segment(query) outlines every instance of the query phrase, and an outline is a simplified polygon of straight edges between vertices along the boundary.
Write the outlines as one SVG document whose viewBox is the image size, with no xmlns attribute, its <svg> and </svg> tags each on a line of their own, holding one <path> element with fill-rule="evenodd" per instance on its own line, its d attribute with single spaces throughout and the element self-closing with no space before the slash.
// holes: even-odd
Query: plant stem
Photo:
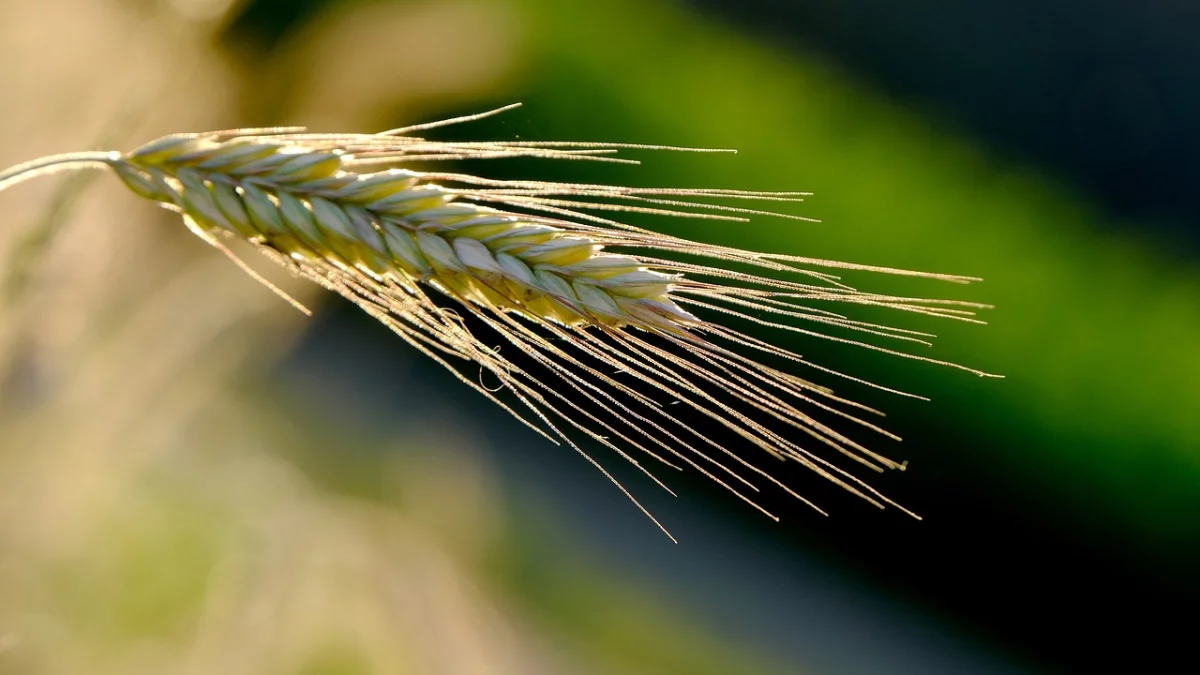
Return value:
<svg viewBox="0 0 1200 675">
<path fill-rule="evenodd" d="M 108 166 L 120 158 L 120 153 L 113 151 L 89 151 L 47 156 L 19 164 L 0 172 L 0 191 L 30 179 L 62 171 L 84 168 L 100 168 Z"/>
</svg>

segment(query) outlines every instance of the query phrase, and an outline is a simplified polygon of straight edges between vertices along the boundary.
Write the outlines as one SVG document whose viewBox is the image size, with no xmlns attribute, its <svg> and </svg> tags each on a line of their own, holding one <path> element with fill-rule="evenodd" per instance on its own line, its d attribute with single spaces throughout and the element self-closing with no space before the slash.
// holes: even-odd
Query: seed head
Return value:
<svg viewBox="0 0 1200 675">
<path fill-rule="evenodd" d="M 572 430 L 621 455 L 663 486 L 630 452 L 641 453 L 668 467 L 697 469 L 761 510 L 744 494 L 762 480 L 802 497 L 744 457 L 695 429 L 665 403 L 679 402 L 778 459 L 793 460 L 879 507 L 894 503 L 812 449 L 822 445 L 876 471 L 903 466 L 870 450 L 809 414 L 819 410 L 892 436 L 855 415 L 874 411 L 761 359 L 836 374 L 768 341 L 726 326 L 722 319 L 844 342 L 909 358 L 943 363 L 820 331 L 824 326 L 885 339 L 923 343 L 927 334 L 854 320 L 828 307 L 857 304 L 973 322 L 974 303 L 896 297 L 855 290 L 829 271 L 839 268 L 918 276 L 963 283 L 973 279 L 754 252 L 684 240 L 596 215 L 605 211 L 744 222 L 756 215 L 808 219 L 707 201 L 801 201 L 805 193 L 694 189 L 655 189 L 537 181 L 503 181 L 456 173 L 418 171 L 408 167 L 447 160 L 517 157 L 622 162 L 614 153 L 631 148 L 702 152 L 706 150 L 602 143 L 436 142 L 413 136 L 415 132 L 492 113 L 374 134 L 314 134 L 298 128 L 247 129 L 166 136 L 127 153 L 82 153 L 43 158 L 0 173 L 0 188 L 52 171 L 91 165 L 109 168 L 134 192 L 181 214 L 189 229 L 295 305 L 300 305 L 248 269 L 222 242 L 242 239 L 288 270 L 347 298 L 471 387 L 550 440 L 569 445 L 617 482 L 572 440 Z M 476 337 L 462 316 L 465 311 L 529 358 L 522 367 Z M 500 383 L 494 390 L 460 372 L 455 363 L 473 363 Z"/>
</svg>

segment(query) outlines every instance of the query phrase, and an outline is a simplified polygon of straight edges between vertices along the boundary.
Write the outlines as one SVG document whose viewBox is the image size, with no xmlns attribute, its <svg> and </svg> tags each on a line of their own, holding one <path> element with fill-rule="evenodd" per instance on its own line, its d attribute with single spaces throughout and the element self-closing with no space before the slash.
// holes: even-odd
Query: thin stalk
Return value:
<svg viewBox="0 0 1200 675">
<path fill-rule="evenodd" d="M 28 180 L 62 171 L 84 168 L 103 168 L 109 166 L 120 158 L 120 153 L 113 151 L 87 151 L 47 156 L 19 164 L 0 172 L 0 191 Z"/>
</svg>

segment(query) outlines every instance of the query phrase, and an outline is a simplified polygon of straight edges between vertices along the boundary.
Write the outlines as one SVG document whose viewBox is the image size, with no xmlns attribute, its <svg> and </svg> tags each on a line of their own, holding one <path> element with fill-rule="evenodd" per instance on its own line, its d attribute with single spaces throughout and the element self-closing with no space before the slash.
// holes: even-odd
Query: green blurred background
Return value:
<svg viewBox="0 0 1200 675">
<path fill-rule="evenodd" d="M 641 221 L 679 235 L 753 249 L 984 277 L 968 288 L 861 275 L 861 288 L 993 302 L 986 327 L 907 322 L 940 335 L 934 355 L 1007 376 L 995 381 L 834 345 L 778 338 L 815 361 L 934 399 L 923 403 L 837 382 L 840 393 L 885 410 L 904 443 L 871 446 L 910 465 L 874 484 L 927 519 L 874 510 L 789 466 L 780 475 L 832 513 L 829 518 L 769 496 L 777 525 L 695 477 L 672 476 L 676 500 L 599 454 L 683 541 L 674 546 L 583 461 L 531 434 L 351 307 L 291 283 L 319 311 L 312 321 L 296 315 L 189 236 L 172 215 L 138 202 L 107 177 L 43 181 L 1 195 L 4 294 L 0 312 L 0 673 L 655 673 L 956 673 L 1089 672 L 1172 663 L 1191 649 L 1200 559 L 1200 172 L 1198 11 L 1181 3 L 1063 2 L 890 3 L 883 0 L 495 0 L 50 0 L 0 5 L 0 164 L 97 145 L 127 147 L 168 131 L 283 124 L 366 132 L 524 101 L 510 114 L 438 133 L 442 139 L 595 140 L 738 148 L 738 156 L 639 155 L 640 168 L 517 162 L 462 166 L 491 176 L 815 192 L 793 211 L 822 223 L 764 220 L 745 225 Z"/>
</svg>

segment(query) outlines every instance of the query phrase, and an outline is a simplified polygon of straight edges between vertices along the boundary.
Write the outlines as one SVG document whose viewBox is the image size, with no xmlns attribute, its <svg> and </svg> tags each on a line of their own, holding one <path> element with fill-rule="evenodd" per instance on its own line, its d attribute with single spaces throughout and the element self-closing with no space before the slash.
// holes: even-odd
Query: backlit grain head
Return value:
<svg viewBox="0 0 1200 675">
<path fill-rule="evenodd" d="M 965 282 L 971 278 L 856 265 L 705 244 L 646 230 L 600 214 L 633 213 L 742 222 L 758 216 L 800 217 L 729 205 L 733 201 L 800 202 L 806 193 L 753 192 L 717 189 L 658 189 L 537 181 L 505 181 L 458 173 L 415 170 L 444 160 L 524 157 L 628 163 L 615 152 L 648 147 L 608 143 L 436 142 L 415 135 L 434 126 L 479 118 L 475 116 L 374 134 L 318 134 L 295 128 L 247 129 L 167 136 L 126 153 L 82 153 L 43 158 L 0 173 L 0 188 L 52 171 L 88 166 L 106 166 L 136 194 L 180 213 L 191 231 L 241 264 L 222 242 L 243 239 L 281 266 L 350 300 L 483 395 L 553 442 L 567 444 L 612 478 L 572 440 L 578 434 L 622 456 L 664 486 L 640 460 L 670 468 L 699 470 L 747 501 L 763 481 L 804 499 L 731 445 L 693 428 L 688 420 L 707 418 L 737 441 L 802 465 L 878 506 L 892 502 L 825 456 L 829 450 L 875 471 L 902 467 L 814 417 L 832 415 L 882 434 L 888 433 L 858 416 L 874 412 L 792 372 L 806 369 L 841 375 L 731 324 L 798 333 L 926 361 L 933 360 L 886 347 L 886 342 L 926 343 L 927 334 L 858 320 L 845 313 L 859 305 L 970 322 L 979 304 L 899 297 L 853 289 L 835 275 L 838 268 Z M 475 336 L 481 326 L 525 356 L 518 364 Z M 462 366 L 482 369 L 498 386 L 485 386 Z"/>
</svg>

